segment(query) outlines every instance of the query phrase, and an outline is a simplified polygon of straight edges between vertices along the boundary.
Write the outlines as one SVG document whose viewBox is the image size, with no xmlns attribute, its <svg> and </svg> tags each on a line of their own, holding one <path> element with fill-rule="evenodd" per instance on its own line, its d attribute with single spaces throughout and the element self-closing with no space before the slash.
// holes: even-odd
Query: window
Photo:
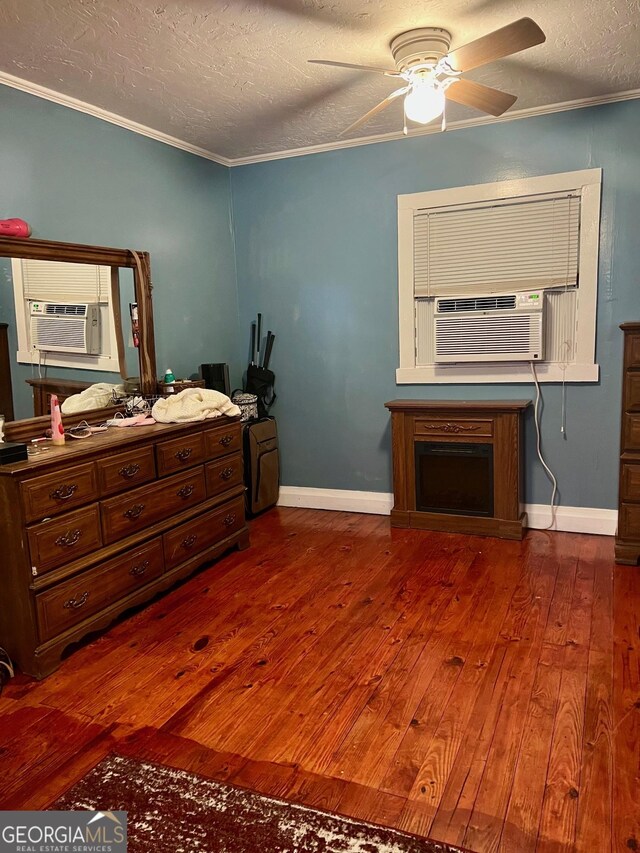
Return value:
<svg viewBox="0 0 640 853">
<path fill-rule="evenodd" d="M 118 371 L 119 367 L 111 301 L 111 268 L 102 266 L 24 259 L 13 259 L 11 263 L 18 343 L 17 361 L 26 364 L 40 363 L 44 366 L 58 366 L 103 371 Z M 59 352 L 35 352 L 31 345 L 30 312 L 31 303 L 38 302 L 98 304 L 100 317 L 100 336 L 99 355 L 70 354 Z"/>
<path fill-rule="evenodd" d="M 529 362 L 435 363 L 434 332 L 435 298 L 446 296 L 474 297 L 495 294 L 511 294 L 529 290 L 543 291 L 545 359 L 536 363 L 540 381 L 598 381 L 598 367 L 595 363 L 596 302 L 601 170 L 591 170 L 398 196 L 400 366 L 397 372 L 397 383 L 445 383 L 529 381 Z"/>
</svg>

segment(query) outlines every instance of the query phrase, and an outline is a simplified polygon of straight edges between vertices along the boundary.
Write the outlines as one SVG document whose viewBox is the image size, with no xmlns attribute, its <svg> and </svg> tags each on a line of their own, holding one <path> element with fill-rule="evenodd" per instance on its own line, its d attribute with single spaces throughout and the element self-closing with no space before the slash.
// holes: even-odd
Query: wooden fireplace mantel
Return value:
<svg viewBox="0 0 640 853">
<path fill-rule="evenodd" d="M 392 414 L 394 505 L 391 515 L 391 526 L 522 539 L 527 516 L 521 511 L 523 481 L 522 448 L 522 414 L 530 404 L 530 400 L 459 401 L 444 400 L 394 400 L 385 404 Z M 416 442 L 455 443 L 491 445 L 493 459 L 493 513 L 490 517 L 418 510 L 416 483 Z"/>
</svg>

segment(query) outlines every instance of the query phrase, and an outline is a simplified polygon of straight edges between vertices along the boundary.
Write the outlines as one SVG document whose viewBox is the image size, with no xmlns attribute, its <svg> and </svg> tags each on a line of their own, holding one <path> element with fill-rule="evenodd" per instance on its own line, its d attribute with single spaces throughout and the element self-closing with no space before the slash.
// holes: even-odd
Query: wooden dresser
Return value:
<svg viewBox="0 0 640 853">
<path fill-rule="evenodd" d="M 68 440 L 63 448 L 53 448 L 26 461 L 0 467 L 0 540 L 3 546 L 0 567 L 0 643 L 25 673 L 41 678 L 54 671 L 66 646 L 93 631 L 106 627 L 116 616 L 154 596 L 234 546 L 248 547 L 248 531 L 245 520 L 240 420 L 223 417 L 198 424 L 153 426 L 127 429 L 115 428 L 86 440 Z"/>
<path fill-rule="evenodd" d="M 615 543 L 615 552 L 616 562 L 634 565 L 638 564 L 640 557 L 640 323 L 626 323 L 621 326 L 624 336 L 621 443 L 619 487 L 619 505 L 618 526 Z"/>
</svg>

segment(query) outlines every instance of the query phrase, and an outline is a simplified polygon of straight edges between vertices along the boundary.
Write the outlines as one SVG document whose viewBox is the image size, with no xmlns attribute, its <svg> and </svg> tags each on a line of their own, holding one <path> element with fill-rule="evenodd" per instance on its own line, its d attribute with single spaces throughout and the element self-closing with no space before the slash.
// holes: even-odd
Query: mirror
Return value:
<svg viewBox="0 0 640 853">
<path fill-rule="evenodd" d="M 111 387 L 122 394 L 125 378 L 135 379 L 140 390 L 147 395 L 156 392 L 156 378 L 149 261 L 147 253 L 27 239 L 0 238 L 0 413 L 5 414 L 7 437 L 21 440 L 16 435 L 32 427 L 34 434 L 40 434 L 49 417 L 50 394 L 56 393 L 62 403 L 63 418 L 102 420 L 114 403 Z"/>
<path fill-rule="evenodd" d="M 104 266 L 16 258 L 0 260 L 0 323 L 5 324 L 10 375 L 7 379 L 3 412 L 8 420 L 20 419 L 49 414 L 49 394 L 56 393 L 61 401 L 63 412 L 102 408 L 114 404 L 109 388 L 121 389 L 124 378 L 139 377 L 138 355 L 132 332 L 131 314 L 137 310 L 132 269 L 114 269 Z M 93 392 L 82 393 L 98 382 L 103 386 Z"/>
</svg>

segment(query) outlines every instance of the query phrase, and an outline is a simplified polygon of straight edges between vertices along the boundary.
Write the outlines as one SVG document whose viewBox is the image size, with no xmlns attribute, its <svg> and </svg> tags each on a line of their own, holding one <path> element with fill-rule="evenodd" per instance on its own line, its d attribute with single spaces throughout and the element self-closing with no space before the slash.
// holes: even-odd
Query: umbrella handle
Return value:
<svg viewBox="0 0 640 853">
<path fill-rule="evenodd" d="M 259 367 L 260 360 L 261 334 L 262 321 L 262 317 L 261 313 L 258 313 L 257 318 L 257 352 L 256 363 Z"/>
<path fill-rule="evenodd" d="M 276 335 L 269 331 L 267 336 L 267 340 L 264 359 L 263 364 L 263 368 L 267 369 L 269 364 L 274 341 Z"/>
</svg>

